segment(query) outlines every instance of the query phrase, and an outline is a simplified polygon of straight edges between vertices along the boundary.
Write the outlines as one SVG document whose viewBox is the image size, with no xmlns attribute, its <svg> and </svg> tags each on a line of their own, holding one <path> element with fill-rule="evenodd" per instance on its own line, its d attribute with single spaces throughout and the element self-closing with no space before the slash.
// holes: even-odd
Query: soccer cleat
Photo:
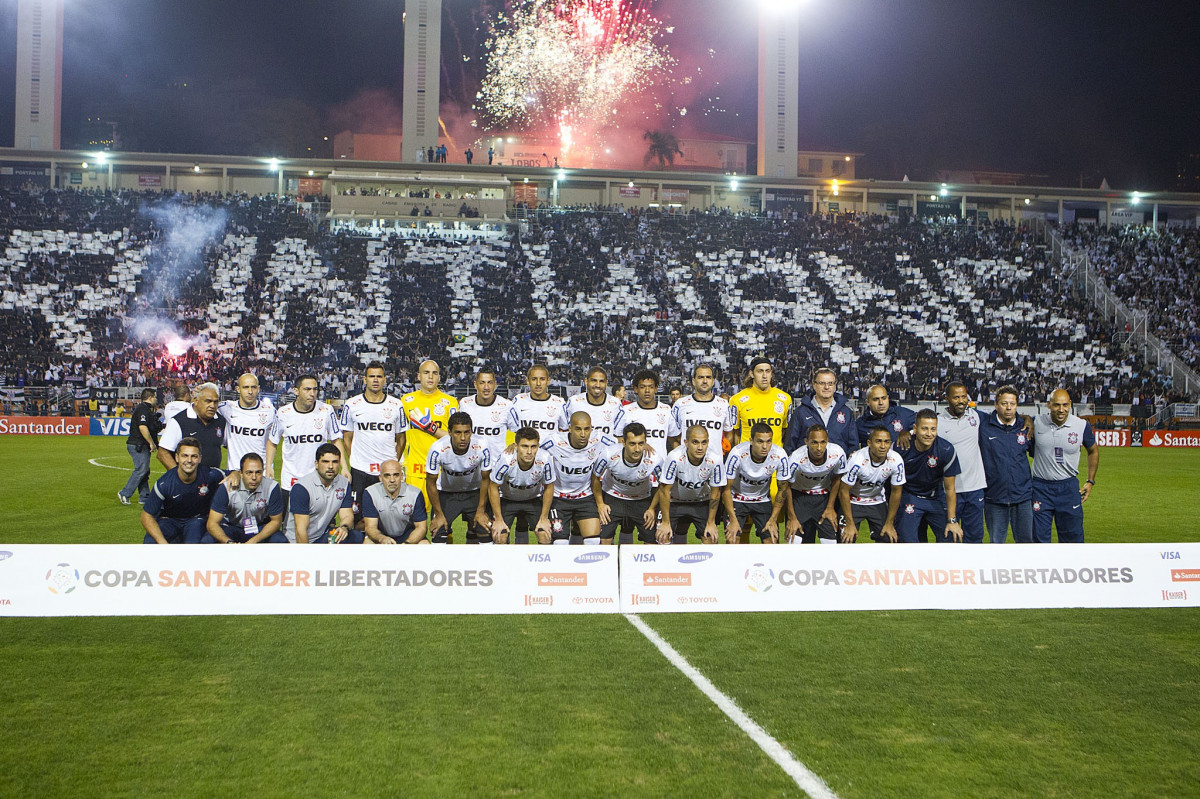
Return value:
<svg viewBox="0 0 1200 799">
<path fill-rule="evenodd" d="M 117 496 L 121 504 L 127 506 L 131 505 L 130 499 L 126 497 L 118 490 Z"/>
</svg>

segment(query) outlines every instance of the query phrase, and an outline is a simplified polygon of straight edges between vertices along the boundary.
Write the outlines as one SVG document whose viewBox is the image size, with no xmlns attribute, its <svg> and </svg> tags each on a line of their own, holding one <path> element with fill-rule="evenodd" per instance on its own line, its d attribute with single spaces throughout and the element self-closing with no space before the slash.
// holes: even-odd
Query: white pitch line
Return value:
<svg viewBox="0 0 1200 799">
<path fill-rule="evenodd" d="M 133 468 L 113 466 L 100 463 L 97 462 L 98 459 L 89 459 L 87 463 L 99 467 L 132 472 Z"/>
<path fill-rule="evenodd" d="M 800 762 L 780 743 L 751 718 L 728 696 L 718 689 L 656 632 L 642 621 L 636 614 L 624 614 L 626 619 L 646 637 L 678 669 L 683 673 L 741 729 L 813 799 L 837 799 L 837 795 L 823 780 Z"/>
</svg>

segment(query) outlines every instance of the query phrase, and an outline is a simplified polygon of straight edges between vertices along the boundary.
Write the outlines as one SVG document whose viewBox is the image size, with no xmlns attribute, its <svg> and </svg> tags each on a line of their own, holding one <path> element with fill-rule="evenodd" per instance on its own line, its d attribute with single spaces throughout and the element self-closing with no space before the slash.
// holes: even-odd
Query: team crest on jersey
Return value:
<svg viewBox="0 0 1200 799">
<path fill-rule="evenodd" d="M 846 418 L 844 412 L 837 412 L 836 419 L 838 423 L 846 423 Z"/>
<path fill-rule="evenodd" d="M 313 425 L 314 429 L 320 430 L 324 425 L 324 421 L 319 418 L 313 418 Z"/>
<path fill-rule="evenodd" d="M 414 504 L 410 502 L 411 503 L 406 503 L 401 506 L 402 513 L 406 516 L 411 516 L 414 508 Z"/>
<path fill-rule="evenodd" d="M 784 403 L 777 400 L 773 406 L 775 413 L 783 413 L 784 409 Z"/>
<path fill-rule="evenodd" d="M 1037 501 L 1033 502 L 1033 510 L 1036 511 L 1040 511 L 1042 508 L 1042 504 L 1040 501 Z"/>
<path fill-rule="evenodd" d="M 903 427 L 902 423 L 898 420 L 894 420 L 892 424 L 893 429 L 898 432 L 902 431 Z"/>
<path fill-rule="evenodd" d="M 222 438 L 223 436 L 224 430 L 219 428 L 216 432 L 216 437 L 218 438 Z"/>
<path fill-rule="evenodd" d="M 446 400 L 440 400 L 433 408 L 433 414 L 439 415 L 443 415 L 447 407 Z"/>
<path fill-rule="evenodd" d="M 340 487 L 334 490 L 334 494 L 336 499 L 340 501 L 340 500 L 344 499 L 345 495 L 345 488 Z"/>
<path fill-rule="evenodd" d="M 201 496 L 206 496 L 209 491 L 209 485 L 201 485 L 198 490 L 198 494 Z"/>
<path fill-rule="evenodd" d="M 911 515 L 915 513 L 915 504 L 906 504 L 904 511 L 907 514 Z"/>
<path fill-rule="evenodd" d="M 269 419 L 269 415 L 266 413 L 258 413 L 258 423 L 261 425 L 265 425 Z"/>
<path fill-rule="evenodd" d="M 1020 432 L 1022 433 L 1018 433 L 1016 439 L 1018 444 L 1023 445 L 1027 442 L 1026 436 L 1024 432 Z"/>
<path fill-rule="evenodd" d="M 261 497 L 255 500 L 255 510 L 260 512 L 266 509 L 267 503 L 266 499 Z"/>
<path fill-rule="evenodd" d="M 977 426 L 978 422 L 977 417 L 973 416 L 969 416 L 968 421 L 969 425 L 973 427 Z"/>
<path fill-rule="evenodd" d="M 935 468 L 938 463 L 938 458 L 935 456 L 929 456 L 927 459 L 927 463 L 930 468 Z"/>
<path fill-rule="evenodd" d="M 1078 443 L 1079 438 L 1077 433 L 1071 431 L 1067 437 L 1068 443 L 1073 445 Z"/>
</svg>

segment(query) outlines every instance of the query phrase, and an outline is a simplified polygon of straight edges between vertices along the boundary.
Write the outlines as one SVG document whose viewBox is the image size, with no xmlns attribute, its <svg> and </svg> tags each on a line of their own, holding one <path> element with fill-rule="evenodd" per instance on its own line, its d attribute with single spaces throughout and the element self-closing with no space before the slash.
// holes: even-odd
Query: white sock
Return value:
<svg viewBox="0 0 1200 799">
<path fill-rule="evenodd" d="M 597 546 L 601 545 L 601 538 L 597 536 L 583 539 L 583 544 L 589 546 Z"/>
<path fill-rule="evenodd" d="M 552 542 L 555 545 L 569 545 L 569 539 L 557 539 Z"/>
</svg>

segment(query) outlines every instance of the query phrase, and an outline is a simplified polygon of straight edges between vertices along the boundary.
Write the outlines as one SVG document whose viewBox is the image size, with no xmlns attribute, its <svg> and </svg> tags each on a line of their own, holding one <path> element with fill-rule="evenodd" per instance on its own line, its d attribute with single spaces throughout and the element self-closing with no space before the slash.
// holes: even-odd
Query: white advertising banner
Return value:
<svg viewBox="0 0 1200 799">
<path fill-rule="evenodd" d="M 258 546 L 185 545 L 175 546 L 120 545 L 0 545 L 0 616 L 208 615 L 227 614 L 467 614 L 616 612 L 619 602 L 616 548 L 576 547 L 262 545 Z"/>
<path fill-rule="evenodd" d="M 1200 605 L 1200 543 L 1152 545 L 1148 544 L 946 545 L 924 544 L 856 546 L 852 545 L 664 547 L 623 547 L 621 553 L 621 610 L 625 612 L 1051 608 L 1056 607 L 1155 607 Z"/>
</svg>

